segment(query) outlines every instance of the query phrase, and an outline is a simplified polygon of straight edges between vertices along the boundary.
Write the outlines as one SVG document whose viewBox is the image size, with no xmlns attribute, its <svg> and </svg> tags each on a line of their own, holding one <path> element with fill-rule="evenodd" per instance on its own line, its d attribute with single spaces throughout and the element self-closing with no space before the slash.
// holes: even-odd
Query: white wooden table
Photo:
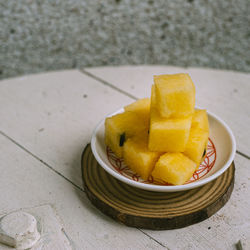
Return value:
<svg viewBox="0 0 250 250">
<path fill-rule="evenodd" d="M 66 233 L 75 249 L 200 249 L 236 249 L 235 245 L 240 239 L 244 248 L 250 247 L 250 143 L 250 75 L 236 72 L 191 68 L 181 68 L 162 66 L 136 66 L 132 67 L 105 67 L 63 71 L 27 76 L 0 81 L 0 215 L 23 208 L 31 208 L 49 204 L 55 211 Z M 228 203 L 217 213 L 203 222 L 179 230 L 153 231 L 130 228 L 116 222 L 99 212 L 88 200 L 83 189 L 80 164 L 81 154 L 86 144 L 90 142 L 91 134 L 95 126 L 104 116 L 133 101 L 137 98 L 149 96 L 153 74 L 188 72 L 195 83 L 197 92 L 196 99 L 196 105 L 208 109 L 222 118 L 232 129 L 236 137 L 237 145 L 237 153 L 235 158 L 236 176 L 234 191 Z M 4 245 L 0 245 L 0 249 L 5 249 Z"/>
</svg>

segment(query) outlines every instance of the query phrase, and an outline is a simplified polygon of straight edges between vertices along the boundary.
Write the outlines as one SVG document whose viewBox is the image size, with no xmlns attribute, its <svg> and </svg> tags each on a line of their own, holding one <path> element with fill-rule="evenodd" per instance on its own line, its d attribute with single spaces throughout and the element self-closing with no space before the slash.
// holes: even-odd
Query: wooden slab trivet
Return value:
<svg viewBox="0 0 250 250">
<path fill-rule="evenodd" d="M 234 163 L 219 177 L 215 180 L 201 187 L 187 191 L 167 193 L 149 191 L 136 188 L 126 184 L 116 179 L 106 172 L 96 161 L 92 153 L 90 145 L 87 145 L 82 155 L 82 173 L 85 190 L 88 197 L 93 204 L 104 213 L 118 221 L 123 223 L 128 226 L 149 229 L 157 230 L 181 228 L 204 220 L 208 218 L 220 209 L 229 199 L 234 186 L 234 174 L 235 170 Z"/>
</svg>

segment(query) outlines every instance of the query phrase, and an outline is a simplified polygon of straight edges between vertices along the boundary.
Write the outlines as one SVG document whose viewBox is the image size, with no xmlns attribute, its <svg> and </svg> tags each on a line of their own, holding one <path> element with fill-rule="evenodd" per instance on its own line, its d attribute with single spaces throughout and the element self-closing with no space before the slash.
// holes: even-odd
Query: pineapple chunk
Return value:
<svg viewBox="0 0 250 250">
<path fill-rule="evenodd" d="M 105 123 L 105 142 L 118 157 L 122 157 L 123 153 L 123 146 L 126 139 L 132 136 L 141 132 L 142 131 L 148 131 L 148 126 L 149 126 L 147 122 L 139 117 L 136 113 L 127 111 L 123 113 L 117 114 L 111 117 L 106 118 Z"/>
<path fill-rule="evenodd" d="M 205 155 L 208 139 L 209 132 L 201 129 L 198 127 L 191 127 L 189 139 L 187 143 L 186 148 L 184 152 L 184 154 L 196 163 L 197 168 L 199 168 L 199 166 Z"/>
<path fill-rule="evenodd" d="M 195 87 L 189 75 L 182 73 L 183 74 L 166 75 L 162 75 L 154 76 L 155 88 L 155 97 L 158 109 L 161 116 L 167 118 L 177 118 L 192 115 L 194 111 L 195 101 Z"/>
<path fill-rule="evenodd" d="M 181 185 L 183 184 L 191 178 L 196 168 L 196 164 L 191 160 L 187 157 L 185 156 L 181 153 L 165 153 L 165 154 L 161 156 L 157 162 L 153 171 L 152 170 L 152 175 L 154 179 L 154 181 L 161 182 L 166 182 L 175 185 Z"/>
<path fill-rule="evenodd" d="M 157 109 L 156 96 L 156 89 L 155 84 L 153 84 L 151 90 L 151 104 L 150 108 L 152 108 L 149 110 L 156 109 Z"/>
<path fill-rule="evenodd" d="M 157 161 L 162 153 L 156 152 L 152 152 L 148 150 L 148 135 L 144 133 L 144 135 L 137 136 L 130 138 L 125 142 L 123 152 L 123 156 L 125 164 L 130 167 L 133 171 L 140 175 L 144 180 L 147 180 L 151 173 Z"/>
<path fill-rule="evenodd" d="M 193 115 L 192 122 L 191 126 L 193 127 L 197 127 L 206 131 L 209 131 L 209 126 L 207 114 L 206 110 L 200 110 L 196 109 Z"/>
<path fill-rule="evenodd" d="M 202 162 L 204 157 L 206 154 L 206 150 L 208 141 L 209 131 L 209 125 L 206 110 L 195 110 L 195 112 L 193 116 L 192 121 L 189 139 L 185 149 L 184 154 L 194 161 L 197 165 L 198 169 L 201 162 Z"/>
<path fill-rule="evenodd" d="M 144 99 L 140 99 L 133 103 L 124 107 L 124 110 L 127 111 L 134 112 L 142 119 L 147 123 L 149 124 L 150 114 L 150 99 L 148 98 L 142 98 Z"/>
<path fill-rule="evenodd" d="M 144 99 L 140 99 L 134 102 L 129 105 L 125 106 L 124 109 L 126 111 L 136 112 L 136 113 L 144 115 L 144 114 L 148 114 L 150 110 L 150 99 L 148 98 L 142 98 Z"/>
<path fill-rule="evenodd" d="M 151 111 L 149 135 L 149 142 L 148 146 L 150 151 L 169 152 L 184 152 L 189 136 L 190 129 L 191 125 L 192 116 L 187 117 L 179 119 L 170 119 L 162 118 L 159 114 L 155 108 L 151 107 Z"/>
</svg>

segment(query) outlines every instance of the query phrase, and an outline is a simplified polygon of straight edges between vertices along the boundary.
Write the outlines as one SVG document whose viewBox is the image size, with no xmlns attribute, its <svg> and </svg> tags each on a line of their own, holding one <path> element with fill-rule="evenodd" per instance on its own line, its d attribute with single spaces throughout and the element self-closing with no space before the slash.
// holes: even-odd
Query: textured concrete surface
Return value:
<svg viewBox="0 0 250 250">
<path fill-rule="evenodd" d="M 183 66 L 198 66 L 227 69 L 250 72 L 250 0 L 224 0 L 218 1 L 190 0 L 186 1 L 180 0 L 173 1 L 169 0 L 148 1 L 126 0 L 101 1 L 97 0 L 86 1 L 80 0 L 17 0 L 0 0 L 0 77 L 4 78 L 23 74 L 60 69 L 90 66 L 136 64 L 163 64 Z"/>
</svg>

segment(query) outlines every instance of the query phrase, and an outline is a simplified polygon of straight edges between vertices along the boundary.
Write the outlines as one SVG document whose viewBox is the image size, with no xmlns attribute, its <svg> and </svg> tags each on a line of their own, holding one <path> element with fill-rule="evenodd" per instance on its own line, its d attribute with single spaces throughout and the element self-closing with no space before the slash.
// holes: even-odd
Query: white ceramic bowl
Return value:
<svg viewBox="0 0 250 250">
<path fill-rule="evenodd" d="M 129 168 L 125 166 L 122 160 L 117 158 L 106 146 L 104 140 L 104 126 L 105 118 L 98 124 L 93 133 L 91 141 L 91 148 L 94 155 L 99 164 L 111 175 L 121 181 L 135 187 L 147 190 L 161 192 L 171 192 L 182 191 L 195 188 L 203 185 L 219 177 L 231 164 L 234 158 L 236 150 L 236 144 L 234 136 L 231 130 L 224 121 L 215 115 L 207 111 L 209 121 L 210 131 L 207 155 L 199 169 L 188 182 L 182 185 L 161 185 L 142 180 L 139 176 L 132 172 Z M 108 117 L 124 111 L 125 110 L 121 109 L 107 116 Z"/>
</svg>

